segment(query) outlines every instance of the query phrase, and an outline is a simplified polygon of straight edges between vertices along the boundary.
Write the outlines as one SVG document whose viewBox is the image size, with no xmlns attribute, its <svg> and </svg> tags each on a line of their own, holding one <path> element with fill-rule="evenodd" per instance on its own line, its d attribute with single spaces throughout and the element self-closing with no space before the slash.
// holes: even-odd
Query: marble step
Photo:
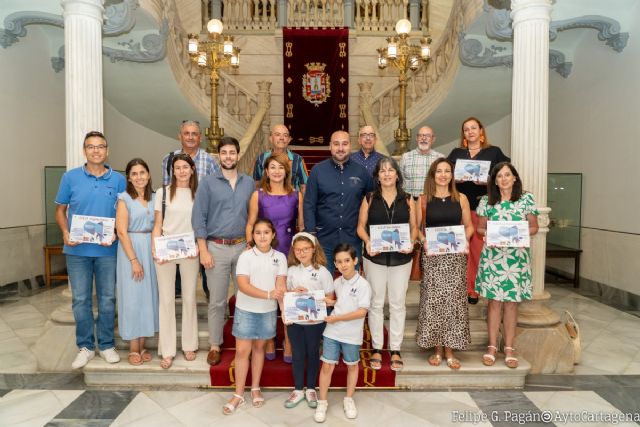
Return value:
<svg viewBox="0 0 640 427">
<path fill-rule="evenodd" d="M 422 351 L 424 352 L 403 352 L 404 369 L 396 375 L 396 386 L 409 388 L 415 390 L 441 388 L 450 389 L 483 388 L 481 389 L 524 388 L 525 378 L 531 368 L 530 364 L 521 358 L 519 360 L 519 367 L 515 369 L 508 368 L 504 364 L 504 356 L 500 353 L 497 358 L 494 366 L 488 367 L 483 365 L 482 358 L 483 351 L 461 351 L 454 354 L 460 361 L 462 367 L 458 370 L 453 370 L 448 367 L 445 360 L 437 367 L 429 365 L 427 359 L 432 352 Z"/>
<path fill-rule="evenodd" d="M 83 368 L 85 384 L 92 386 L 173 386 L 181 387 L 207 386 L 210 384 L 209 367 L 206 361 L 206 353 L 200 351 L 195 361 L 187 362 L 179 351 L 171 368 L 165 370 L 160 367 L 160 360 L 154 350 L 152 353 L 154 357 L 152 361 L 139 366 L 132 366 L 127 361 L 128 352 L 124 350 L 119 350 L 121 361 L 115 364 L 109 364 L 97 355 Z"/>
<path fill-rule="evenodd" d="M 208 323 L 205 315 L 204 319 L 199 317 L 198 322 L 198 332 L 199 350 L 204 351 L 208 351 L 210 347 L 209 342 Z M 127 350 L 129 347 L 128 341 L 123 340 L 120 336 L 116 327 L 115 338 L 115 342 L 117 350 Z M 154 337 L 146 338 L 144 347 L 155 352 L 158 347 L 158 333 Z M 177 347 L 180 348 L 181 332 L 180 319 L 182 318 L 178 316 L 176 336 L 177 334 Z"/>
<path fill-rule="evenodd" d="M 486 321 L 479 319 L 470 319 L 470 325 L 471 343 L 467 351 L 484 351 L 488 342 L 488 336 L 486 328 Z M 405 322 L 405 327 L 402 348 L 402 352 L 419 352 L 423 351 L 421 347 L 418 346 L 415 340 L 415 335 L 417 324 L 417 320 L 413 319 L 407 319 Z M 388 328 L 388 321 L 384 321 L 387 328 Z"/>
</svg>

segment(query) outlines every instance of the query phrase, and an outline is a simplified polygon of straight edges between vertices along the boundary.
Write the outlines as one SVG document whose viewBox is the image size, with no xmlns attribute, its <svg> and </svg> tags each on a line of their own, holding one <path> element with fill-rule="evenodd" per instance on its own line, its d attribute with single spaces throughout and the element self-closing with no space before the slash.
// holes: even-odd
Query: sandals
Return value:
<svg viewBox="0 0 640 427">
<path fill-rule="evenodd" d="M 497 347 L 493 345 L 489 345 L 487 346 L 488 350 L 487 353 L 485 353 L 482 357 L 482 361 L 485 366 L 493 366 L 494 364 L 496 359 L 495 354 L 497 351 Z M 489 352 L 492 348 L 494 351 L 494 355 Z"/>
<path fill-rule="evenodd" d="M 390 363 L 390 369 L 396 372 L 400 371 L 403 369 L 404 365 L 403 361 L 401 357 L 400 351 L 391 350 L 390 353 L 391 358 Z M 394 355 L 395 356 L 399 357 L 396 359 L 394 359 Z"/>
<path fill-rule="evenodd" d="M 428 359 L 428 363 L 432 366 L 438 366 L 441 364 L 442 360 L 442 355 L 437 353 L 433 353 Z"/>
<path fill-rule="evenodd" d="M 183 354 L 186 361 L 193 361 L 195 360 L 197 356 L 195 351 L 183 351 Z"/>
<path fill-rule="evenodd" d="M 382 350 L 374 349 L 372 355 L 369 360 L 371 369 L 376 370 L 380 370 L 382 366 Z"/>
<path fill-rule="evenodd" d="M 451 369 L 456 370 L 460 369 L 461 365 L 459 360 L 453 356 L 446 359 L 447 366 Z"/>
<path fill-rule="evenodd" d="M 264 397 L 262 395 L 261 390 L 258 386 L 258 388 L 251 388 L 252 406 L 255 408 L 259 408 L 263 406 L 265 401 Z M 260 393 L 259 394 L 258 396 L 254 396 L 254 392 Z"/>
<path fill-rule="evenodd" d="M 513 353 L 514 351 L 515 353 L 515 348 L 509 347 L 504 347 L 505 355 L 505 365 L 510 368 L 514 369 L 518 367 L 519 362 L 517 358 L 512 355 L 506 355 L 506 351 L 508 350 Z"/>
<path fill-rule="evenodd" d="M 245 400 L 243 396 L 237 394 L 233 394 L 233 396 L 231 400 L 223 406 L 222 410 L 224 415 L 230 415 L 234 413 L 237 408 L 245 404 Z M 234 399 L 238 399 L 238 403 L 234 405 L 233 403 L 232 403 Z"/>
<path fill-rule="evenodd" d="M 150 362 L 153 358 L 151 353 L 145 349 L 143 349 L 140 353 L 141 357 L 143 362 Z"/>
<path fill-rule="evenodd" d="M 129 364 L 134 366 L 138 366 L 143 364 L 143 359 L 140 353 L 136 352 L 130 352 L 128 355 L 128 362 Z"/>
<path fill-rule="evenodd" d="M 161 368 L 165 369 L 169 369 L 172 365 L 174 357 L 166 357 L 164 359 L 163 357 L 160 363 Z"/>
</svg>

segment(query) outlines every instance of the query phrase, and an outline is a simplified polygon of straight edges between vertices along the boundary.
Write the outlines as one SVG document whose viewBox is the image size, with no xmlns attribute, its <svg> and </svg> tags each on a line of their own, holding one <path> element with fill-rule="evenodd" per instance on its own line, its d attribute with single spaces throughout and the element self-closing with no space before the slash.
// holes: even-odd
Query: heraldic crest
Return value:
<svg viewBox="0 0 640 427">
<path fill-rule="evenodd" d="M 305 64 L 308 72 L 303 75 L 302 82 L 302 94 L 304 99 L 317 107 L 328 99 L 331 93 L 330 86 L 330 77 L 324 70 L 327 64 L 318 62 L 313 62 Z"/>
</svg>

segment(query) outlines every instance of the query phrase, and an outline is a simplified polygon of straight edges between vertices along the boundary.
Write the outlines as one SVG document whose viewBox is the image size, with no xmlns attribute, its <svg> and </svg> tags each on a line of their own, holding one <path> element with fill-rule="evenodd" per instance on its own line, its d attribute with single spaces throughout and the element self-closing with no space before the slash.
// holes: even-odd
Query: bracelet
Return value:
<svg viewBox="0 0 640 427">
<path fill-rule="evenodd" d="M 136 257 L 129 259 L 130 262 L 134 262 L 132 261 L 137 260 L 137 257 Z"/>
</svg>

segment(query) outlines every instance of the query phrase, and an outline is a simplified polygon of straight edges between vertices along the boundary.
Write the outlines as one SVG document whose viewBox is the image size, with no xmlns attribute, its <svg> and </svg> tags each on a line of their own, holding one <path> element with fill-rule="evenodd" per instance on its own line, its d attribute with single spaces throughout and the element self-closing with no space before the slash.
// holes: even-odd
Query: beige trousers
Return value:
<svg viewBox="0 0 640 427">
<path fill-rule="evenodd" d="M 164 358 L 176 356 L 176 324 L 175 301 L 175 287 L 176 265 L 180 266 L 182 293 L 182 315 L 181 346 L 183 351 L 196 351 L 199 345 L 198 340 L 198 331 L 196 299 L 196 286 L 199 269 L 199 259 L 180 259 L 161 264 L 155 264 L 157 276 L 159 297 L 159 335 L 158 354 Z"/>
</svg>

